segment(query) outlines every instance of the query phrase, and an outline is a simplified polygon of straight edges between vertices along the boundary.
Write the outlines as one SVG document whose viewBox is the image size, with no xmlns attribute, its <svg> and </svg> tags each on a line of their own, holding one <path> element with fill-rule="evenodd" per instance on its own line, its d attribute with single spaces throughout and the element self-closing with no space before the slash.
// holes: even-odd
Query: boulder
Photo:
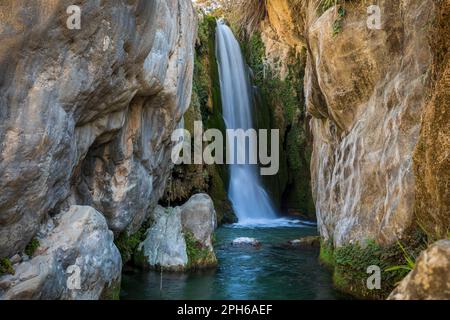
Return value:
<svg viewBox="0 0 450 320">
<path fill-rule="evenodd" d="M 416 266 L 391 294 L 388 299 L 391 300 L 450 300 L 450 240 L 442 240 L 433 244 L 421 254 L 416 262 Z"/>
<path fill-rule="evenodd" d="M 167 271 L 183 271 L 189 269 L 203 268 L 215 266 L 218 263 L 213 250 L 212 238 L 216 225 L 216 214 L 212 200 L 207 194 L 198 194 L 191 197 L 189 201 L 180 207 L 170 208 L 165 208 L 158 206 L 152 213 L 153 224 L 146 232 L 146 238 L 139 246 L 135 257 L 139 257 L 135 261 L 140 267 L 156 269 L 162 268 Z"/>
<path fill-rule="evenodd" d="M 146 232 L 146 238 L 138 247 L 138 253 L 139 261 L 135 261 L 144 268 L 162 268 L 167 271 L 181 271 L 185 269 L 188 263 L 188 258 L 186 250 L 186 244 L 181 223 L 181 212 L 179 207 L 175 208 L 165 208 L 159 205 L 152 213 L 153 224 Z"/>
<path fill-rule="evenodd" d="M 181 221 L 184 232 L 189 232 L 200 242 L 203 247 L 213 250 L 212 236 L 217 226 L 216 213 L 213 202 L 209 195 L 205 194 L 198 194 L 191 197 L 188 202 L 181 207 Z"/>
<path fill-rule="evenodd" d="M 113 234 L 109 229 L 104 216 L 93 208 L 86 206 L 72 206 L 69 210 L 56 218 L 56 227 L 44 237 L 39 240 L 40 245 L 30 259 L 14 266 L 15 270 L 15 275 L 7 275 L 0 278 L 0 299 L 47 299 L 82 300 L 113 299 L 118 298 L 120 287 L 122 262 L 120 254 L 113 242 Z"/>
</svg>

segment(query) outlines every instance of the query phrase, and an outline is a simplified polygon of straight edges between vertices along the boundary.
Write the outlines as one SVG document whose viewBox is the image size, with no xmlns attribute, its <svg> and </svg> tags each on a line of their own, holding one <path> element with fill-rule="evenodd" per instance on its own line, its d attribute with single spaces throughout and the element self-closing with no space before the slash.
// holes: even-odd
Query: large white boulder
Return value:
<svg viewBox="0 0 450 320">
<path fill-rule="evenodd" d="M 83 206 L 73 206 L 68 210 L 55 219 L 57 225 L 49 233 L 39 240 L 40 245 L 30 260 L 22 262 L 14 266 L 15 270 L 15 275 L 7 275 L 0 278 L 0 299 L 50 299 L 89 300 L 118 298 L 120 287 L 122 262 L 120 254 L 113 242 L 113 233 L 109 230 L 105 219 L 102 214 L 91 207 Z"/>
</svg>

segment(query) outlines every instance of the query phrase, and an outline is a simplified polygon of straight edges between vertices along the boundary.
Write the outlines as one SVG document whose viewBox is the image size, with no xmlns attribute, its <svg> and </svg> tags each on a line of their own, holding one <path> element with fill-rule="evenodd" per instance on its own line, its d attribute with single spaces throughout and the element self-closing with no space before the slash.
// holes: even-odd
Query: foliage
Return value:
<svg viewBox="0 0 450 320">
<path fill-rule="evenodd" d="M 336 20 L 334 21 L 333 26 L 333 36 L 335 36 L 338 34 L 342 31 L 342 26 L 343 20 L 346 14 L 346 11 L 344 7 L 340 6 L 338 10 L 338 16 Z"/>
<path fill-rule="evenodd" d="M 402 242 L 398 241 L 398 245 L 402 251 L 404 255 L 404 258 L 406 262 L 406 264 L 400 265 L 390 266 L 384 270 L 389 272 L 392 271 L 404 270 L 408 271 L 408 272 L 413 270 L 415 266 L 415 258 L 413 257 L 409 254 L 401 243 Z"/>
<path fill-rule="evenodd" d="M 15 271 L 10 260 L 7 258 L 1 258 L 0 261 L 0 276 L 7 274 L 15 274 Z"/>
<path fill-rule="evenodd" d="M 373 265 L 377 266 L 384 270 L 390 265 L 401 260 L 401 255 L 395 247 L 384 248 L 379 245 L 373 240 L 367 240 L 363 245 L 359 244 L 348 244 L 334 249 L 331 241 L 321 243 L 320 261 L 333 270 L 333 282 L 337 289 L 362 299 L 384 299 L 388 296 L 395 286 L 406 274 L 404 270 L 392 270 L 392 272 L 381 272 L 381 282 L 382 286 L 380 290 L 369 290 L 366 283 L 368 277 L 367 268 Z"/>
<path fill-rule="evenodd" d="M 418 244 L 414 248 L 414 250 L 409 250 L 401 241 L 397 241 L 397 244 L 401 251 L 403 255 L 403 263 L 401 264 L 389 266 L 385 271 L 389 272 L 401 270 L 405 270 L 407 272 L 412 271 L 415 267 L 415 263 L 421 251 L 425 250 L 429 245 L 438 240 L 425 230 L 425 228 L 417 221 L 418 232 L 417 230 L 416 243 Z"/>
<path fill-rule="evenodd" d="M 40 246 L 39 240 L 35 238 L 33 238 L 27 245 L 25 248 L 25 253 L 29 256 L 31 257 L 39 246 Z"/>
<path fill-rule="evenodd" d="M 334 249 L 332 240 L 325 241 L 321 241 L 320 261 L 333 270 L 333 281 L 337 289 L 363 299 L 385 299 L 395 287 L 408 273 L 414 266 L 414 262 L 420 253 L 427 245 L 427 237 L 420 228 L 415 228 L 407 232 L 405 237 L 396 244 L 390 246 L 384 247 L 372 240 L 366 240 L 364 243 L 348 244 Z M 366 272 L 368 267 L 373 265 L 377 266 L 382 270 L 381 277 L 381 290 L 369 290 L 365 284 L 369 275 Z"/>
</svg>

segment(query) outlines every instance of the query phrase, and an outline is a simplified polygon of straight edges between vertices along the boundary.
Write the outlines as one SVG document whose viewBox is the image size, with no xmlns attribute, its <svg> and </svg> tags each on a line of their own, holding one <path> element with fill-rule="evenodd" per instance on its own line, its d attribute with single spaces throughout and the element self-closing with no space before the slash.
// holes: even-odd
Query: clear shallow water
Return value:
<svg viewBox="0 0 450 320">
<path fill-rule="evenodd" d="M 264 227 L 252 225 L 242 225 L 226 226 L 217 230 L 216 237 L 216 252 L 219 262 L 219 267 L 215 270 L 186 274 L 162 273 L 162 290 L 160 290 L 161 282 L 161 274 L 157 272 L 139 272 L 123 275 L 121 299 L 185 299 L 189 300 L 206 299 L 306 299 L 337 299 L 344 298 L 333 289 L 331 275 L 318 262 L 318 250 L 299 250 L 287 249 L 280 246 L 288 241 L 304 236 L 317 234 L 315 228 L 300 226 L 285 219 L 278 219 L 278 225 L 274 223 L 268 227 Z M 251 248 L 233 247 L 229 244 L 238 237 L 254 237 L 262 243 L 261 248 Z"/>
</svg>

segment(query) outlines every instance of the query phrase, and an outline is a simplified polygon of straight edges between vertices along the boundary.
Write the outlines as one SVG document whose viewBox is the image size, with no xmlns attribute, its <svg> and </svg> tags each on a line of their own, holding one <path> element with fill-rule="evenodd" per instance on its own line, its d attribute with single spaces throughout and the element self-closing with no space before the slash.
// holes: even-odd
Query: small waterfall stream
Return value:
<svg viewBox="0 0 450 320">
<path fill-rule="evenodd" d="M 251 92 L 248 74 L 248 68 L 244 61 L 239 44 L 229 27 L 220 21 L 217 23 L 216 36 L 216 53 L 218 64 L 221 89 L 223 116 L 227 129 L 242 129 L 246 130 L 254 127 L 252 116 Z M 269 197 L 262 184 L 257 165 L 245 164 L 230 164 L 230 184 L 228 194 L 240 224 L 244 224 L 263 223 L 268 220 L 276 218 L 276 213 Z M 247 155 L 254 151 L 257 146 L 236 143 L 236 148 L 244 148 Z"/>
</svg>

